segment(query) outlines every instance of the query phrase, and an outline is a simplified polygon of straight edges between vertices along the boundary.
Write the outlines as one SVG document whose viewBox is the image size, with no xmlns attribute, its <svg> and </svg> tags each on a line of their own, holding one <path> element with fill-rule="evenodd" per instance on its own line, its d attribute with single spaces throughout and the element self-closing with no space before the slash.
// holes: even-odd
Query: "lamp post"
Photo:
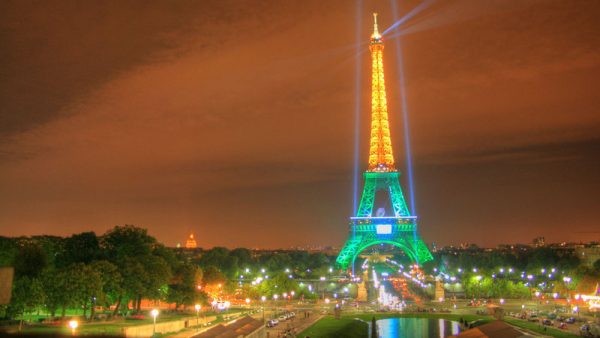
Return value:
<svg viewBox="0 0 600 338">
<path fill-rule="evenodd" d="M 201 310 L 201 306 L 200 304 L 196 304 L 195 307 L 195 309 L 197 313 L 197 325 L 199 325 L 199 311 Z"/>
<path fill-rule="evenodd" d="M 156 319 L 159 313 L 160 312 L 156 309 L 153 309 L 151 312 L 151 314 L 153 318 L 153 336 L 156 332 Z"/>
<path fill-rule="evenodd" d="M 76 330 L 78 326 L 78 321 L 76 320 L 72 320 L 70 321 L 69 322 L 69 327 L 71 328 L 72 334 L 73 335 L 75 335 Z"/>
</svg>

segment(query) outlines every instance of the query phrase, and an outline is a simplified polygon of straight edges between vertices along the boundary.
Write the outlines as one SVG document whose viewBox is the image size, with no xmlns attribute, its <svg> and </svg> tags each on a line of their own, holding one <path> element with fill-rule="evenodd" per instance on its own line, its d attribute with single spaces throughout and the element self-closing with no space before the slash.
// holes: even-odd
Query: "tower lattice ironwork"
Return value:
<svg viewBox="0 0 600 338">
<path fill-rule="evenodd" d="M 359 206 L 355 216 L 350 218 L 350 235 L 336 260 L 338 268 L 345 269 L 352 264 L 360 252 L 370 246 L 383 243 L 389 244 L 399 247 L 415 262 L 422 263 L 433 259 L 431 253 L 417 233 L 417 217 L 410 213 L 403 195 L 399 180 L 400 173 L 395 167 L 388 116 L 383 64 L 383 39 L 378 30 L 377 21 L 377 14 L 374 13 L 374 31 L 371 36 L 369 48 L 372 58 L 372 89 L 371 112 L 371 126 L 368 168 L 364 175 L 365 182 Z M 387 191 L 394 216 L 388 216 L 378 210 L 377 214 L 373 216 L 376 192 L 382 190 Z"/>
</svg>

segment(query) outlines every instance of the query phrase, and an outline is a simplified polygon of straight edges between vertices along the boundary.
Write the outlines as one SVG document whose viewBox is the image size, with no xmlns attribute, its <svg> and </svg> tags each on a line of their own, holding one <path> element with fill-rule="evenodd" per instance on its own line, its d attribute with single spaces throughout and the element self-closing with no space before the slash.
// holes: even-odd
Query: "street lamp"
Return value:
<svg viewBox="0 0 600 338">
<path fill-rule="evenodd" d="M 265 322 L 265 312 L 264 305 L 267 297 L 265 296 L 261 296 L 261 303 L 263 319 L 263 325 Z"/>
<path fill-rule="evenodd" d="M 156 319 L 159 313 L 160 312 L 156 309 L 153 309 L 151 312 L 151 314 L 153 318 L 153 336 L 156 332 Z"/>
<path fill-rule="evenodd" d="M 76 330 L 78 326 L 78 321 L 76 320 L 72 320 L 70 321 L 69 322 L 69 327 L 71 328 L 72 334 L 73 335 L 75 335 Z"/>
<path fill-rule="evenodd" d="M 197 325 L 199 325 L 199 312 L 201 309 L 201 305 L 197 304 L 195 305 L 195 309 L 197 313 Z"/>
</svg>

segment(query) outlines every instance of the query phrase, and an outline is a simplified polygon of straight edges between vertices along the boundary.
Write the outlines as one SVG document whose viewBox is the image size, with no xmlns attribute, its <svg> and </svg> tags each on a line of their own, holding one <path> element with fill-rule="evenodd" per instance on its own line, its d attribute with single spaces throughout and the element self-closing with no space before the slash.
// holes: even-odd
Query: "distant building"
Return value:
<svg viewBox="0 0 600 338">
<path fill-rule="evenodd" d="M 532 244 L 533 247 L 544 247 L 545 245 L 545 238 L 542 236 L 541 236 L 533 239 Z"/>
<path fill-rule="evenodd" d="M 192 232 L 189 237 L 186 241 L 185 246 L 185 248 L 189 249 L 193 249 L 197 248 L 197 243 L 194 237 L 194 235 Z"/>
</svg>

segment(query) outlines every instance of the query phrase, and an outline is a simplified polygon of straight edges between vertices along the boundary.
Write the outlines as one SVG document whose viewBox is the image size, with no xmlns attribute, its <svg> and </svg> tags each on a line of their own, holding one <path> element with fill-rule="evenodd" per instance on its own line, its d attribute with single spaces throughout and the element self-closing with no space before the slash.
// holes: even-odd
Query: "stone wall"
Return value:
<svg viewBox="0 0 600 338">
<path fill-rule="evenodd" d="M 193 326 L 197 325 L 197 321 L 197 317 L 188 317 L 180 319 L 180 320 L 164 322 L 156 322 L 156 333 L 178 332 L 182 329 Z M 153 335 L 154 329 L 154 324 L 147 324 L 145 325 L 130 326 L 124 329 L 124 333 L 125 337 L 149 337 Z M 202 324 L 215 321 L 217 319 L 216 316 L 210 316 L 206 317 L 201 317 L 198 319 L 198 323 Z"/>
</svg>

